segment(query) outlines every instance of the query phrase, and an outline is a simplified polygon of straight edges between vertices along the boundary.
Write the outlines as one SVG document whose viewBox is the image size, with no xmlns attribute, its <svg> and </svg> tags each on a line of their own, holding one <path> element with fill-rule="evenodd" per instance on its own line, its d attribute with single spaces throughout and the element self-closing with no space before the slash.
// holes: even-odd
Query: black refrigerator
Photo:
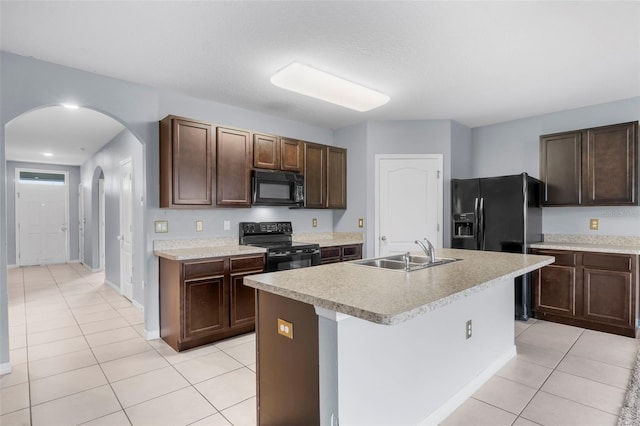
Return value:
<svg viewBox="0 0 640 426">
<path fill-rule="evenodd" d="M 452 239 L 451 248 L 519 253 L 527 253 L 530 244 L 542 241 L 542 214 L 540 206 L 540 181 L 524 173 L 517 175 L 470 179 L 452 179 Z M 527 320 L 531 313 L 531 273 L 515 279 L 515 319 Z"/>
</svg>

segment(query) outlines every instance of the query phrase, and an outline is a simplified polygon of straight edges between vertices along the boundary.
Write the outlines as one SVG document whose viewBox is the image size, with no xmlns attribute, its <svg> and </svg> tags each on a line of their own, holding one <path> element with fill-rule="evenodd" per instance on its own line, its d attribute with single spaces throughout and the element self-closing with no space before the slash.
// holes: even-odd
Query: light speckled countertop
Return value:
<svg viewBox="0 0 640 426">
<path fill-rule="evenodd" d="M 339 246 L 344 245 L 363 244 L 363 234 L 356 232 L 331 232 L 327 233 L 309 233 L 293 234 L 293 241 L 298 242 L 312 243 L 317 244 L 321 247 Z"/>
<path fill-rule="evenodd" d="M 602 244 L 581 243 L 563 242 L 544 242 L 540 243 L 531 244 L 530 248 L 557 250 L 581 251 L 622 254 L 640 254 L 640 246 L 625 246 Z"/>
<path fill-rule="evenodd" d="M 640 237 L 627 236 L 589 235 L 555 234 L 544 234 L 544 242 L 532 244 L 531 248 L 559 250 L 583 251 L 624 254 L 640 254 Z"/>
<path fill-rule="evenodd" d="M 230 256 L 265 253 L 266 249 L 257 247 L 238 245 L 237 239 L 230 237 L 220 237 L 216 238 L 187 239 L 179 240 L 158 240 L 154 241 L 154 255 L 171 260 L 190 260 L 224 256 Z"/>
<path fill-rule="evenodd" d="M 244 283 L 254 288 L 380 324 L 392 325 L 404 322 L 424 313 L 453 302 L 472 293 L 486 289 L 505 279 L 511 279 L 554 262 L 554 257 L 465 250 L 441 249 L 436 252 L 439 257 L 456 257 L 464 260 L 408 273 L 402 271 L 381 269 L 357 265 L 352 262 L 337 263 L 279 272 L 254 275 L 245 278 Z"/>
</svg>

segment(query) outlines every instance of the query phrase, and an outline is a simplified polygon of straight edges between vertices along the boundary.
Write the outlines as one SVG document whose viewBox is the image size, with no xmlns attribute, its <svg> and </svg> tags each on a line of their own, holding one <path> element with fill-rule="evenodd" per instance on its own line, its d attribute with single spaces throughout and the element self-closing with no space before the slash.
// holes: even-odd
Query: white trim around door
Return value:
<svg viewBox="0 0 640 426">
<path fill-rule="evenodd" d="M 416 240 L 429 239 L 435 247 L 443 247 L 444 178 L 443 169 L 443 154 L 376 154 L 375 159 L 375 173 L 374 252 L 376 256 L 408 251 L 419 251 L 420 247 L 413 242 Z"/>
</svg>

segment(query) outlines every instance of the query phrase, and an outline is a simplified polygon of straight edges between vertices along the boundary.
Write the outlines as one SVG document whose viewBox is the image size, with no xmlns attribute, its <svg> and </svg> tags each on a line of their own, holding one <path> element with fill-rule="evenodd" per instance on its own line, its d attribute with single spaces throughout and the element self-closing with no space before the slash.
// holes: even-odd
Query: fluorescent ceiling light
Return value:
<svg viewBox="0 0 640 426">
<path fill-rule="evenodd" d="M 62 106 L 68 109 L 78 109 L 79 107 L 78 105 L 65 103 L 66 104 L 62 104 Z"/>
<path fill-rule="evenodd" d="M 297 62 L 294 62 L 272 76 L 270 81 L 276 86 L 308 96 L 358 111 L 363 112 L 376 108 L 388 102 L 390 97 L 384 94 L 357 84 L 318 70 Z"/>
<path fill-rule="evenodd" d="M 45 152 L 41 154 L 45 155 L 44 156 L 48 157 L 52 157 L 54 154 L 49 152 Z"/>
</svg>

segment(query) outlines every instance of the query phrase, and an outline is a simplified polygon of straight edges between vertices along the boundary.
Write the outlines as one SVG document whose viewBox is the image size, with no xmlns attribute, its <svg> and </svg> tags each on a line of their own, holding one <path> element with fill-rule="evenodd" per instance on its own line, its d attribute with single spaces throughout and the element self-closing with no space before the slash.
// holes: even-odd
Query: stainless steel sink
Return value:
<svg viewBox="0 0 640 426">
<path fill-rule="evenodd" d="M 407 255 L 400 255 L 394 255 L 381 258 L 372 259 L 368 259 L 352 262 L 353 263 L 359 265 L 386 269 L 399 270 L 409 272 L 441 265 L 461 260 L 456 258 L 437 258 L 431 263 L 429 257 L 409 255 L 407 264 Z"/>
</svg>

